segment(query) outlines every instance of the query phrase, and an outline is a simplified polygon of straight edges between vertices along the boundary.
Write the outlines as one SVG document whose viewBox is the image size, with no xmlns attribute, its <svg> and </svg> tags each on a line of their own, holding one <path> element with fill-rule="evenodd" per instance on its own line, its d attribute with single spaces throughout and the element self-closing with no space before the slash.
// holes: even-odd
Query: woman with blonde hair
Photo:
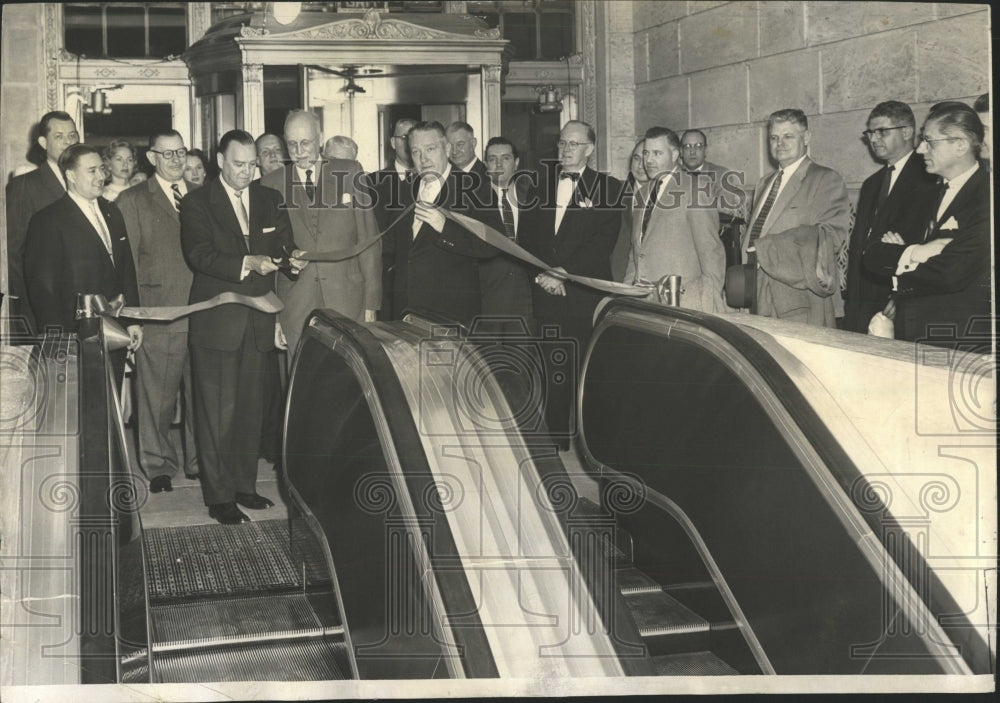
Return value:
<svg viewBox="0 0 1000 703">
<path fill-rule="evenodd" d="M 130 187 L 130 179 L 135 170 L 135 151 L 131 144 L 124 140 L 113 140 L 102 152 L 104 163 L 108 173 L 108 177 L 102 194 L 104 198 L 110 201 L 114 201 L 120 192 Z"/>
</svg>

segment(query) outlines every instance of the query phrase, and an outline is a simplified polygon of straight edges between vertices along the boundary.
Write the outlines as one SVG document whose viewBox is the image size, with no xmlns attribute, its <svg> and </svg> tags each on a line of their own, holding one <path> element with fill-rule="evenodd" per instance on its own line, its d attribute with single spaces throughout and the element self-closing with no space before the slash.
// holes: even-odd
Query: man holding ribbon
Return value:
<svg viewBox="0 0 1000 703">
<path fill-rule="evenodd" d="M 185 305 L 188 301 L 193 275 L 184 259 L 180 244 L 180 204 L 183 197 L 199 186 L 184 179 L 187 150 L 180 132 L 170 129 L 150 135 L 147 157 L 155 170 L 153 177 L 121 193 L 116 203 L 123 216 L 135 264 L 141 306 L 153 307 Z M 150 482 L 150 492 L 172 491 L 172 480 L 181 466 L 190 478 L 199 474 L 195 446 L 187 317 L 175 321 L 146 325 L 143 345 L 136 355 L 136 411 L 138 423 L 139 463 Z M 181 447 L 170 431 L 180 388 L 184 401 L 184 420 Z"/>
<path fill-rule="evenodd" d="M 77 294 L 101 294 L 109 301 L 122 294 L 126 305 L 137 305 L 139 300 L 133 259 L 122 215 L 116 206 L 101 197 L 106 176 L 102 156 L 98 150 L 84 144 L 75 144 L 66 148 L 59 157 L 58 165 L 67 185 L 67 193 L 32 216 L 27 229 L 24 260 L 24 270 L 28 299 L 39 330 L 56 327 L 66 334 L 76 329 Z M 119 387 L 124 377 L 125 350 L 118 350 L 110 355 Z M 131 341 L 128 347 L 132 352 L 142 344 L 142 327 L 134 324 L 127 327 Z"/>
<path fill-rule="evenodd" d="M 261 380 L 267 354 L 275 345 L 276 332 L 275 315 L 240 305 L 227 304 L 191 314 L 189 332 L 194 388 L 196 431 L 204 499 L 210 515 L 222 524 L 237 524 L 250 520 L 236 505 L 255 510 L 272 507 L 273 503 L 255 490 L 263 411 L 263 388 Z M 290 266 L 295 273 L 305 266 L 294 246 L 289 218 L 276 191 L 253 183 L 256 155 L 253 137 L 242 130 L 232 130 L 223 135 L 217 153 L 220 177 L 182 199 L 180 212 L 182 248 L 194 274 L 189 302 L 199 303 L 226 291 L 261 297 L 274 289 L 274 275 L 286 250 L 291 251 Z"/>
</svg>

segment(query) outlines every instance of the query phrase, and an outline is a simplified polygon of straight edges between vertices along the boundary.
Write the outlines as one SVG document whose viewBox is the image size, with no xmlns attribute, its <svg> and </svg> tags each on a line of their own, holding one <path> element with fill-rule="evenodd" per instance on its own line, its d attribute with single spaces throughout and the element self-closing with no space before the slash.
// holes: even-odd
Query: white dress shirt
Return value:
<svg viewBox="0 0 1000 703">
<path fill-rule="evenodd" d="M 450 162 L 446 168 L 444 173 L 438 177 L 434 177 L 430 175 L 425 176 L 421 176 L 417 200 L 429 204 L 433 204 L 437 199 L 440 193 L 445 180 L 449 177 L 452 168 Z M 416 238 L 418 232 L 422 224 L 415 216 L 412 227 L 413 238 Z"/>
<path fill-rule="evenodd" d="M 394 166 L 400 181 L 405 181 L 408 173 L 409 173 L 413 170 L 407 167 L 401 163 L 397 160 L 394 161 Z"/>
<path fill-rule="evenodd" d="M 113 259 L 113 250 L 108 227 L 101 214 L 95 211 L 97 207 L 97 203 L 96 199 L 92 200 L 85 199 L 72 191 L 67 191 L 74 203 L 80 208 L 84 215 L 100 236 L 107 252 Z"/>
<path fill-rule="evenodd" d="M 901 171 L 915 152 L 912 150 L 892 164 L 889 164 L 894 168 L 890 173 L 890 182 L 889 191 L 890 193 L 899 177 Z"/>
<path fill-rule="evenodd" d="M 557 187 L 554 233 L 558 232 L 562 220 L 565 214 L 566 209 L 571 201 L 577 185 L 579 181 L 566 178 L 559 177 Z M 579 172 L 582 178 L 582 171 Z"/>
<path fill-rule="evenodd" d="M 167 181 L 158 174 L 154 172 L 154 177 L 172 204 L 173 204 L 173 191 L 172 186 L 177 185 L 182 197 L 188 193 L 187 188 L 183 178 L 179 179 L 178 181 L 172 182 Z"/>
<path fill-rule="evenodd" d="M 781 193 L 787 185 L 795 171 L 800 167 L 807 155 L 805 154 L 794 162 L 786 167 L 779 167 L 778 170 L 782 171 L 782 179 L 775 197 L 776 202 Z M 750 220 L 751 225 L 754 223 L 763 205 L 766 201 L 770 186 L 769 184 L 769 188 L 761 192 L 760 202 L 755 204 L 754 215 Z M 764 236 L 763 230 L 760 236 Z"/>
</svg>

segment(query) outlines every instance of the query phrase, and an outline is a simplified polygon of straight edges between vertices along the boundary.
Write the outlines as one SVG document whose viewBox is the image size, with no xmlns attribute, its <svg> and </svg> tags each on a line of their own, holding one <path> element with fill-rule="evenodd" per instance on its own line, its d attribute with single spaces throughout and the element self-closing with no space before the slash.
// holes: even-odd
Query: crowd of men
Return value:
<svg viewBox="0 0 1000 703">
<path fill-rule="evenodd" d="M 853 230 L 847 190 L 840 174 L 809 159 L 809 121 L 800 109 L 779 109 L 767 119 L 768 149 L 777 169 L 760 180 L 749 202 L 740 175 L 706 160 L 707 140 L 703 131 L 651 127 L 635 147 L 625 182 L 590 167 L 597 134 L 586 122 L 570 120 L 558 134 L 558 160 L 536 173 L 521 171 L 517 145 L 500 135 L 489 139 L 479 159 L 473 127 L 398 119 L 391 138 L 392 165 L 366 175 L 353 140 L 337 135 L 324 142 L 319 117 L 301 109 L 287 114 L 282 135 L 229 131 L 217 145 L 218 176 L 200 185 L 184 177 L 188 150 L 178 131 L 151 134 L 147 156 L 154 176 L 123 191 L 114 204 L 101 197 L 107 174 L 99 151 L 84 144 L 70 115 L 54 111 L 41 118 L 39 142 L 47 162 L 8 184 L 7 212 L 11 313 L 23 315 L 37 330 L 74 328 L 77 292 L 123 295 L 128 306 L 175 306 L 202 302 L 226 291 L 256 297 L 274 291 L 285 306 L 278 316 L 236 303 L 216 306 L 171 323 L 129 324 L 135 363 L 139 460 L 154 493 L 171 490 L 176 474 L 199 475 L 210 516 L 227 525 L 249 520 L 240 509 L 263 510 L 272 503 L 255 491 L 258 457 L 278 458 L 282 402 L 280 349 L 295 352 L 310 311 L 327 307 L 361 323 L 401 319 L 409 311 L 444 318 L 493 335 L 534 335 L 553 329 L 564 343 L 584 349 L 601 294 L 565 274 L 648 286 L 650 300 L 657 300 L 654 283 L 668 274 L 682 277 L 681 306 L 708 312 L 745 311 L 807 324 L 868 332 L 874 318 L 893 320 L 897 339 L 923 340 L 932 326 L 948 326 L 951 338 L 970 333 L 969 321 L 990 316 L 990 198 L 985 127 L 976 109 L 955 101 L 936 104 L 919 131 L 909 106 L 890 100 L 874 107 L 863 132 L 874 158 L 885 164 L 862 185 Z M 573 433 L 571 383 L 547 388 L 545 415 L 550 433 L 564 447 Z M 472 217 L 548 264 L 541 270 L 495 248 L 455 220 L 453 212 Z M 185 432 L 170 433 L 178 396 L 184 401 Z M 311 262 L 305 253 L 346 251 L 352 255 Z M 116 373 L 123 374 L 124 358 L 115 357 Z"/>
</svg>

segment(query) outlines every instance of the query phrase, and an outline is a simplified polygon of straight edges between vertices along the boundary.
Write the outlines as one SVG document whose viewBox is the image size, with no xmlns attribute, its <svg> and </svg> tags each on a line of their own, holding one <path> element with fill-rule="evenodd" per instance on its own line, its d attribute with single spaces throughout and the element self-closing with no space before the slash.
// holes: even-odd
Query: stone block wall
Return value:
<svg viewBox="0 0 1000 703">
<path fill-rule="evenodd" d="M 862 181 L 878 167 L 861 138 L 870 109 L 881 100 L 894 99 L 910 103 L 920 124 L 931 104 L 948 98 L 970 102 L 990 88 L 989 9 L 985 4 L 874 2 L 728 2 L 642 0 L 632 3 L 636 134 L 657 123 L 679 131 L 689 127 L 701 128 L 708 136 L 708 160 L 746 172 L 747 187 L 773 169 L 766 150 L 765 121 L 770 112 L 787 107 L 801 107 L 809 117 L 812 140 L 809 153 L 817 161 L 840 171 L 854 196 Z"/>
</svg>

